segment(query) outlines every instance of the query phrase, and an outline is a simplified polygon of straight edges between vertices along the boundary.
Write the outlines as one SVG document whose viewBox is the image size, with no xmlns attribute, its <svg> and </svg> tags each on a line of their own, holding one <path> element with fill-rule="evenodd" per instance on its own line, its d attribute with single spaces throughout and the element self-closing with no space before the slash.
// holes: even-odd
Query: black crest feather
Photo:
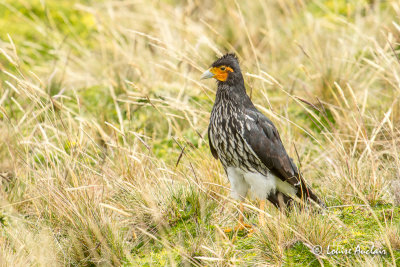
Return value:
<svg viewBox="0 0 400 267">
<path fill-rule="evenodd" d="M 235 53 L 227 53 L 215 61 L 212 65 L 212 67 L 214 67 L 222 65 L 227 65 L 232 67 L 237 66 L 239 66 L 239 62 L 238 58 Z"/>
<path fill-rule="evenodd" d="M 239 60 L 235 53 L 231 52 L 232 53 L 228 53 L 222 56 L 220 59 L 227 58 L 233 58 L 237 60 L 239 63 Z"/>
</svg>

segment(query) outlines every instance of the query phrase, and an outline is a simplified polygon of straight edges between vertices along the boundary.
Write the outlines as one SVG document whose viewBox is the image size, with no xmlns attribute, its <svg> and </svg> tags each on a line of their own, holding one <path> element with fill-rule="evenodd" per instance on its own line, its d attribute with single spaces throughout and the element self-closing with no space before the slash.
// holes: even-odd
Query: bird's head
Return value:
<svg viewBox="0 0 400 267">
<path fill-rule="evenodd" d="M 215 61 L 208 70 L 201 75 L 201 79 L 215 78 L 219 83 L 224 83 L 233 84 L 239 81 L 239 80 L 243 80 L 239 64 L 238 59 L 234 53 L 228 53 L 223 56 Z"/>
</svg>

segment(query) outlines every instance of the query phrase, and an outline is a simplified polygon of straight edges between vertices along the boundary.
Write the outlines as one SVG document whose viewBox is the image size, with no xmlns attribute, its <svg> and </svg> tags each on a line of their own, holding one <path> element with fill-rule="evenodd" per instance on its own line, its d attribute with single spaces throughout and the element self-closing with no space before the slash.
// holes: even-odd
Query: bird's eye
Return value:
<svg viewBox="0 0 400 267">
<path fill-rule="evenodd" d="M 226 68 L 224 66 L 220 68 L 220 70 L 225 71 Z"/>
</svg>

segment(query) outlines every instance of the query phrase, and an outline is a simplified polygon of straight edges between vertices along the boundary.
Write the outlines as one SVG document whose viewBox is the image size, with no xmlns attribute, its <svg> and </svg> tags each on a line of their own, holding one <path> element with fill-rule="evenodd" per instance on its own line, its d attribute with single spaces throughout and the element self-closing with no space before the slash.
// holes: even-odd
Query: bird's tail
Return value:
<svg viewBox="0 0 400 267">
<path fill-rule="evenodd" d="M 286 181 L 291 183 L 296 190 L 296 195 L 301 201 L 300 205 L 295 205 L 302 209 L 307 202 L 313 202 L 320 206 L 324 210 L 326 207 L 325 203 L 317 196 L 305 182 L 301 175 L 296 177 L 292 177 Z M 286 208 L 289 210 L 291 210 L 295 204 L 294 195 L 288 195 L 278 191 L 274 192 L 275 193 L 270 193 L 267 199 L 278 208 Z"/>
<path fill-rule="evenodd" d="M 287 177 L 286 181 L 293 186 L 296 190 L 296 195 L 301 201 L 302 199 L 302 203 L 306 203 L 307 201 L 311 200 L 317 204 L 322 208 L 326 208 L 326 206 L 324 202 L 316 195 L 306 183 L 302 176 L 300 171 L 294 163 L 292 159 L 290 158 L 289 157 L 290 164 L 291 162 L 292 170 L 291 177 Z"/>
<path fill-rule="evenodd" d="M 297 188 L 296 193 L 297 197 L 298 197 L 305 202 L 308 200 L 311 200 L 317 204 L 322 208 L 326 208 L 326 204 L 317 196 L 305 182 L 302 176 L 300 174 L 298 177 L 299 181 L 295 186 L 296 190 Z"/>
</svg>

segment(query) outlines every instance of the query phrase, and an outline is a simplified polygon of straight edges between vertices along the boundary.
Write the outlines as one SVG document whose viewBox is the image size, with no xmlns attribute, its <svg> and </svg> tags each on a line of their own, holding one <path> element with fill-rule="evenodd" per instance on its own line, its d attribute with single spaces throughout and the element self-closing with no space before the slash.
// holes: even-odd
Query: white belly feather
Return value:
<svg viewBox="0 0 400 267">
<path fill-rule="evenodd" d="M 231 194 L 234 199 L 239 200 L 243 200 L 246 196 L 249 189 L 255 197 L 261 200 L 267 198 L 271 192 L 275 193 L 276 190 L 285 194 L 291 196 L 295 195 L 296 189 L 292 186 L 286 182 L 284 182 L 278 178 L 269 171 L 267 176 L 261 174 L 257 172 L 246 172 L 236 167 L 228 167 L 227 172 L 228 178 L 231 184 Z"/>
</svg>

